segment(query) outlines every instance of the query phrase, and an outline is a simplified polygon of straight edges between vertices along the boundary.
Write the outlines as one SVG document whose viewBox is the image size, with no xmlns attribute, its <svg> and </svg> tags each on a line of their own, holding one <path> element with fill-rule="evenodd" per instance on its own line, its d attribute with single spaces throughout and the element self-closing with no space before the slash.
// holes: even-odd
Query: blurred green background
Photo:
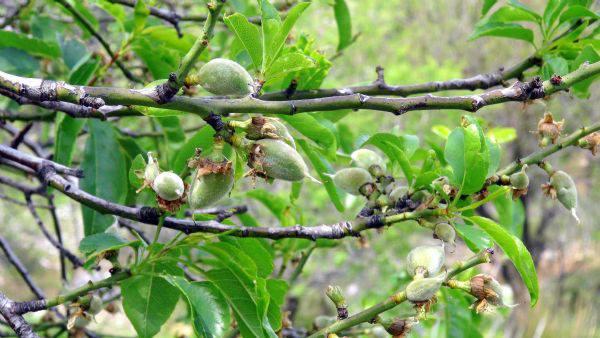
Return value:
<svg viewBox="0 0 600 338">
<path fill-rule="evenodd" d="M 484 314 L 473 321 L 485 337 L 599 337 L 600 287 L 599 228 L 600 166 L 587 150 L 574 149 L 551 156 L 550 163 L 570 173 L 577 184 L 580 203 L 578 210 L 582 223 L 578 226 L 563 207 L 543 196 L 539 187 L 547 178 L 538 168 L 530 171 L 531 187 L 524 200 L 523 240 L 534 256 L 541 285 L 541 299 L 535 308 L 529 308 L 527 292 L 513 266 L 500 255 L 482 269 L 513 289 L 515 307 Z M 533 53 L 533 48 L 525 42 L 494 38 L 467 41 L 475 24 L 479 20 L 482 2 L 474 0 L 423 1 L 413 0 L 350 0 L 349 4 L 356 41 L 333 60 L 333 66 L 323 88 L 371 83 L 375 78 L 375 65 L 385 67 L 385 79 L 390 84 L 408 84 L 470 76 L 515 64 Z M 335 311 L 323 292 L 329 284 L 341 285 L 348 297 L 350 314 L 382 300 L 407 283 L 407 277 L 403 269 L 406 252 L 415 245 L 434 243 L 430 232 L 409 223 L 403 223 L 378 232 L 369 232 L 363 242 L 348 237 L 337 248 L 316 250 L 290 294 L 298 303 L 294 325 L 309 327 L 316 315 L 334 315 Z M 538 149 L 537 139 L 531 132 L 545 111 L 551 111 L 557 119 L 565 119 L 566 132 L 600 119 L 598 82 L 591 89 L 591 98 L 584 100 L 563 93 L 549 100 L 530 104 L 512 103 L 487 107 L 477 112 L 493 127 L 515 128 L 518 138 L 504 145 L 503 164 Z M 48 242 L 40 240 L 40 233 L 26 209 L 0 200 L 0 228 L 42 288 L 51 295 L 61 291 L 56 251 Z M 463 111 L 415 111 L 398 118 L 382 112 L 359 111 L 349 113 L 336 123 L 347 131 L 345 138 L 354 139 L 355 149 L 374 132 L 390 132 L 419 135 L 420 139 L 442 144 L 443 139 L 431 132 L 433 126 L 444 125 L 451 129 L 458 125 Z M 327 224 L 353 218 L 360 209 L 361 201 L 349 196 L 344 199 L 348 210 L 342 214 L 335 210 L 324 189 L 305 184 L 297 203 L 303 214 L 305 224 Z M 295 37 L 304 32 L 314 38 L 318 49 L 328 56 L 335 55 L 337 32 L 332 11 L 328 1 L 315 1 L 292 32 Z M 82 234 L 80 206 L 58 195 L 59 216 L 63 221 L 67 246 L 75 251 Z M 0 289 L 15 299 L 27 298 L 25 288 L 12 266 L 1 256 Z M 440 323 L 446 320 L 443 301 L 434 315 L 413 330 L 411 337 L 440 335 Z M 122 327 L 124 336 L 135 334 L 122 313 L 117 315 L 102 314 L 95 325 L 100 329 Z M 259 202 L 250 201 L 250 213 L 265 225 L 274 225 L 278 222 Z M 254 186 L 286 199 L 291 186 L 285 182 L 270 185 L 260 181 Z M 148 130 L 148 120 L 130 119 L 121 123 L 124 128 Z M 448 261 L 464 258 L 469 250 L 460 242 Z M 175 329 L 181 329 L 174 318 L 160 335 L 171 338 Z M 61 13 L 54 7 L 43 7 L 46 11 L 39 14 L 51 20 Z M 539 12 L 546 1 L 522 1 Z M 197 117 L 182 117 L 183 127 L 196 125 Z M 53 132 L 37 123 L 36 134 L 42 137 Z M 234 194 L 231 205 L 246 201 L 242 194 Z M 410 307 L 406 305 L 393 310 L 395 314 L 409 313 Z M 175 5 L 175 1 L 157 1 L 157 5 Z M 239 190 L 252 189 L 253 185 L 247 181 Z M 347 164 L 342 158 L 334 167 L 340 168 Z M 0 194 L 11 194 L 8 188 L 0 187 Z M 192 5 L 192 1 L 180 1 L 177 6 Z M 84 144 L 82 140 L 75 153 L 80 155 Z M 0 141 L 10 140 L 6 134 L 0 134 Z M 491 206 L 485 211 L 493 215 L 496 211 Z M 41 211 L 46 220 L 49 214 Z M 227 29 L 221 24 L 217 30 Z M 39 67 L 53 67 L 42 63 Z"/>
</svg>

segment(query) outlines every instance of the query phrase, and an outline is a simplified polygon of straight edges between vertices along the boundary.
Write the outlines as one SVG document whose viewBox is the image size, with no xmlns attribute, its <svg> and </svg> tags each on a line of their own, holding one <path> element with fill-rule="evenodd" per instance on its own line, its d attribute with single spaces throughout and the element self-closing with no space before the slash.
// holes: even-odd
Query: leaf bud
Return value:
<svg viewBox="0 0 600 338">
<path fill-rule="evenodd" d="M 359 168 L 368 169 L 374 165 L 378 165 L 384 172 L 386 169 L 386 164 L 384 160 L 380 155 L 373 151 L 368 149 L 358 149 L 351 154 L 352 164 Z"/>
<path fill-rule="evenodd" d="M 338 314 L 338 319 L 342 320 L 348 317 L 348 313 L 346 300 L 342 293 L 340 286 L 335 286 L 329 285 L 326 291 L 327 297 L 333 302 L 336 307 Z"/>
<path fill-rule="evenodd" d="M 147 185 L 151 186 L 154 181 L 156 178 L 160 173 L 158 162 L 153 156 L 151 152 L 147 152 L 148 162 L 145 168 L 144 173 L 144 179 Z"/>
<path fill-rule="evenodd" d="M 217 58 L 210 61 L 201 67 L 197 75 L 199 84 L 206 90 L 211 93 L 217 95 L 225 95 L 244 96 L 254 92 L 254 82 L 250 74 L 242 66 L 235 62 L 227 59 Z"/>
<path fill-rule="evenodd" d="M 373 179 L 369 172 L 365 169 L 361 168 L 345 168 L 336 172 L 336 173 L 333 177 L 334 184 L 346 192 L 353 195 L 361 195 L 360 189 L 366 184 L 372 183 Z"/>
<path fill-rule="evenodd" d="M 410 251 L 407 257 L 407 270 L 410 275 L 414 277 L 417 276 L 423 276 L 425 277 L 432 276 L 438 273 L 443 265 L 445 260 L 445 253 L 443 247 L 436 245 L 428 245 L 424 246 L 420 246 L 415 248 Z"/>
<path fill-rule="evenodd" d="M 153 182 L 152 187 L 157 194 L 160 198 L 166 201 L 172 201 L 177 200 L 183 196 L 185 189 L 184 184 L 182 180 L 176 173 L 170 172 L 164 172 L 159 174 Z"/>
</svg>

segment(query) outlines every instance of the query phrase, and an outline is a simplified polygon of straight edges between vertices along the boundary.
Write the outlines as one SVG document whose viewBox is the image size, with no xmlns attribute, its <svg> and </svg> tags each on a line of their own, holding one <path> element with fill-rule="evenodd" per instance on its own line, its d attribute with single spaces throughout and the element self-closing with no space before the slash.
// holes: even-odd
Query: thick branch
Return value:
<svg viewBox="0 0 600 338">
<path fill-rule="evenodd" d="M 57 163 L 56 162 L 48 161 L 38 157 L 16 150 L 4 145 L 0 145 L 0 152 L 5 158 L 27 166 L 35 170 L 40 170 L 43 166 L 47 166 L 51 167 L 56 171 L 62 174 L 82 178 L 83 176 L 83 171 L 79 169 L 73 169 Z"/>
<path fill-rule="evenodd" d="M 429 110 L 456 109 L 474 112 L 485 106 L 512 101 L 525 101 L 542 98 L 569 87 L 576 83 L 600 74 L 600 61 L 592 64 L 584 64 L 578 69 L 564 76 L 559 84 L 553 84 L 549 81 L 516 82 L 509 88 L 497 89 L 474 95 L 445 97 L 430 95 L 402 98 L 373 97 L 361 94 L 310 99 L 282 101 L 267 101 L 251 97 L 236 99 L 174 97 L 168 103 L 161 103 L 161 97 L 155 88 L 136 90 L 107 87 L 90 87 L 69 85 L 62 82 L 44 81 L 39 79 L 23 78 L 0 72 L 0 88 L 22 95 L 31 95 L 35 101 L 41 95 L 55 100 L 79 103 L 82 98 L 89 97 L 102 101 L 108 105 L 135 105 L 165 108 L 191 112 L 204 117 L 211 113 L 252 113 L 292 115 L 297 113 L 346 109 L 366 109 L 391 112 L 397 115 L 414 110 Z"/>
<path fill-rule="evenodd" d="M 24 320 L 22 316 L 15 311 L 15 305 L 16 303 L 6 297 L 4 293 L 0 292 L 0 312 L 7 322 L 12 329 L 14 330 L 18 337 L 29 338 L 40 338 L 34 332 L 30 325 Z"/>
</svg>

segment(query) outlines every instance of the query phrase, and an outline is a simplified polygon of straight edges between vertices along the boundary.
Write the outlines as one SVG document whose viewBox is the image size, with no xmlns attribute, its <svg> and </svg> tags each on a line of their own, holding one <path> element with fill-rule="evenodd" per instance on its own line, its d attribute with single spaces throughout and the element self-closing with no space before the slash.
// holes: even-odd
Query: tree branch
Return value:
<svg viewBox="0 0 600 338">
<path fill-rule="evenodd" d="M 326 337 L 330 333 L 336 333 L 352 327 L 362 323 L 368 322 L 374 319 L 379 314 L 389 310 L 406 301 L 406 292 L 403 290 L 387 298 L 385 301 L 379 303 L 343 320 L 339 320 L 311 335 L 309 338 Z M 490 253 L 485 250 L 481 252 L 465 261 L 457 263 L 452 269 L 447 272 L 446 281 L 450 279 L 461 272 L 471 268 L 477 265 L 490 262 Z"/>
<path fill-rule="evenodd" d="M 39 299 L 45 298 L 44 292 L 35 284 L 26 268 L 12 249 L 9 243 L 0 234 L 0 247 L 4 252 L 8 260 L 17 270 L 23 279 L 35 296 Z"/>
<path fill-rule="evenodd" d="M 474 112 L 485 106 L 513 101 L 522 102 L 546 97 L 561 90 L 564 90 L 576 83 L 600 74 L 600 61 L 592 64 L 585 63 L 578 69 L 562 77 L 561 83 L 556 84 L 546 81 L 542 82 L 536 79 L 530 82 L 516 82 L 508 88 L 491 90 L 480 94 L 446 97 L 430 95 L 404 98 L 373 97 L 362 94 L 355 94 L 322 98 L 280 101 L 267 101 L 251 97 L 236 99 L 227 99 L 206 97 L 202 98 L 192 98 L 181 96 L 176 96 L 166 103 L 161 103 L 165 93 L 155 87 L 137 90 L 108 87 L 97 87 L 75 86 L 59 82 L 14 76 L 0 71 L 0 88 L 38 101 L 42 98 L 81 104 L 82 100 L 110 105 L 137 105 L 151 107 L 159 107 L 191 112 L 205 118 L 211 113 L 254 113 L 292 115 L 297 113 L 346 109 L 366 109 L 391 112 L 398 115 L 414 110 L 431 110 L 456 109 Z"/>
<path fill-rule="evenodd" d="M 6 297 L 4 293 L 0 292 L 0 312 L 7 322 L 12 329 L 14 330 L 18 337 L 27 338 L 39 338 L 39 336 L 35 333 L 31 327 L 23 318 L 19 313 L 15 311 L 15 305 L 16 303 Z"/>
</svg>

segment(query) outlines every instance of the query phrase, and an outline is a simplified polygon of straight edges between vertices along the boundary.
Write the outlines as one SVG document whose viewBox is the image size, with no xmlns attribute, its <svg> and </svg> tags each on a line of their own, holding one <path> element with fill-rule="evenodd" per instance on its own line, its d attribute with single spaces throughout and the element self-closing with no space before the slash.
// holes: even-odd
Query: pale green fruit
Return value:
<svg viewBox="0 0 600 338">
<path fill-rule="evenodd" d="M 77 328 L 82 329 L 86 327 L 86 326 L 90 324 L 90 320 L 81 316 L 77 316 L 72 322 L 72 325 L 70 326 Z"/>
<path fill-rule="evenodd" d="M 375 152 L 371 150 L 367 149 L 358 149 L 351 154 L 352 162 L 355 166 L 369 170 L 368 169 L 373 165 L 377 165 L 386 171 L 386 165 L 384 159 Z"/>
<path fill-rule="evenodd" d="M 148 155 L 148 162 L 145 168 L 144 173 L 144 179 L 147 184 L 152 184 L 152 183 L 156 178 L 159 175 L 160 171 L 158 163 L 154 157 L 153 159 L 152 153 L 148 151 L 147 157 Z"/>
<path fill-rule="evenodd" d="M 550 184 L 556 191 L 556 196 L 559 201 L 572 213 L 574 218 L 579 222 L 579 219 L 576 214 L 577 200 L 577 192 L 575 183 L 572 179 L 566 172 L 562 171 L 556 171 L 551 175 L 550 180 Z"/>
<path fill-rule="evenodd" d="M 271 178 L 289 181 L 299 181 L 305 178 L 308 178 L 316 182 L 320 182 L 309 174 L 308 167 L 298 152 L 288 144 L 280 140 L 270 139 L 262 139 L 255 142 L 251 147 L 251 151 L 249 165 L 258 171 Z"/>
<path fill-rule="evenodd" d="M 362 168 L 346 168 L 338 171 L 336 173 L 333 177 L 334 184 L 346 192 L 353 195 L 361 195 L 360 188 L 366 184 L 372 182 L 373 178 L 367 170 Z"/>
<path fill-rule="evenodd" d="M 389 195 L 390 200 L 395 203 L 396 202 L 402 198 L 402 197 L 407 195 L 408 191 L 408 187 L 404 186 L 398 186 L 390 192 Z"/>
<path fill-rule="evenodd" d="M 95 315 L 101 312 L 103 308 L 103 303 L 99 296 L 93 295 L 90 301 L 90 303 L 87 312 L 93 315 Z"/>
<path fill-rule="evenodd" d="M 445 276 L 440 276 L 438 277 L 417 279 L 412 281 L 406 288 L 406 295 L 408 300 L 412 302 L 424 302 L 430 300 L 437 292 L 440 288 L 444 280 Z"/>
<path fill-rule="evenodd" d="M 235 62 L 230 60 L 217 58 L 210 61 L 201 67 L 197 75 L 199 79 L 198 83 L 205 89 L 211 93 L 217 95 L 227 95 L 244 96 L 253 92 L 253 80 L 251 76 L 242 66 Z"/>
<path fill-rule="evenodd" d="M 258 116 L 246 122 L 249 124 L 246 136 L 247 139 L 256 140 L 268 138 L 275 139 L 280 139 L 282 140 L 295 149 L 296 149 L 295 142 L 288 129 L 278 118 Z"/>
<path fill-rule="evenodd" d="M 528 176 L 525 171 L 528 165 L 524 165 L 521 171 L 515 173 L 510 176 L 510 185 L 516 189 L 521 189 L 519 190 L 527 189 L 529 185 L 529 180 Z"/>
<path fill-rule="evenodd" d="M 179 199 L 183 194 L 185 189 L 184 184 L 182 180 L 179 176 L 174 173 L 169 171 L 159 174 L 153 182 L 152 187 L 159 197 L 167 201 L 171 201 Z"/>
<path fill-rule="evenodd" d="M 437 237 L 443 241 L 452 245 L 456 244 L 455 243 L 456 234 L 455 230 L 450 224 L 446 223 L 438 223 L 435 227 L 434 232 Z"/>
<path fill-rule="evenodd" d="M 432 276 L 438 273 L 443 265 L 445 260 L 445 253 L 443 247 L 435 245 L 418 246 L 410 251 L 407 257 L 407 270 L 410 275 L 415 276 L 420 269 L 424 272 L 424 276 Z"/>
<path fill-rule="evenodd" d="M 209 206 L 215 203 L 227 195 L 232 189 L 234 182 L 234 171 L 230 169 L 223 173 L 211 173 L 197 177 L 197 171 L 191 176 L 196 178 L 192 180 L 188 197 L 188 204 L 193 209 L 197 209 Z"/>
</svg>

